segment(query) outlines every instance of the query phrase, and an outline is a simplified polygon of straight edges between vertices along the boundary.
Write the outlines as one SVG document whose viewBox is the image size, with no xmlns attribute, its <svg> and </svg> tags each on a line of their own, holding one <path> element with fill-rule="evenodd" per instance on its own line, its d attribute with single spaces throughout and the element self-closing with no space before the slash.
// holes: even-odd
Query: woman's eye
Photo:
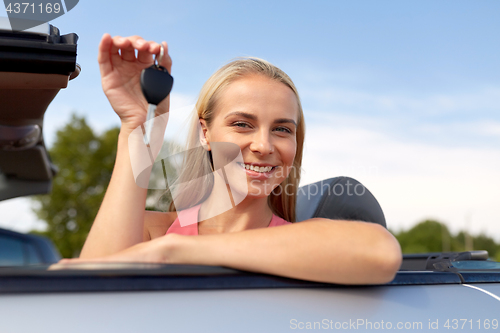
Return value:
<svg viewBox="0 0 500 333">
<path fill-rule="evenodd" d="M 234 125 L 233 126 L 239 127 L 242 128 L 247 128 L 250 126 L 246 123 L 242 122 L 236 122 L 232 124 Z"/>
<path fill-rule="evenodd" d="M 292 133 L 292 132 L 289 128 L 285 127 L 277 127 L 276 130 L 282 132 L 288 133 Z"/>
</svg>

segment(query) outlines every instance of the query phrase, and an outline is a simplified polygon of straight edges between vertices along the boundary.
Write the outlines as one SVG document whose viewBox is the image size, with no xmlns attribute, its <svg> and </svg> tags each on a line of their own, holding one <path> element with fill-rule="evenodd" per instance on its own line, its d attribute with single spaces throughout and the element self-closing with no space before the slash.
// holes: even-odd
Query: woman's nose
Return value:
<svg viewBox="0 0 500 333">
<path fill-rule="evenodd" d="M 256 133 L 254 137 L 252 138 L 252 142 L 250 146 L 250 149 L 252 152 L 259 153 L 262 155 L 272 154 L 274 151 L 274 146 L 272 142 L 271 138 L 268 132 L 266 131 L 267 132 L 261 131 L 263 132 Z"/>
</svg>

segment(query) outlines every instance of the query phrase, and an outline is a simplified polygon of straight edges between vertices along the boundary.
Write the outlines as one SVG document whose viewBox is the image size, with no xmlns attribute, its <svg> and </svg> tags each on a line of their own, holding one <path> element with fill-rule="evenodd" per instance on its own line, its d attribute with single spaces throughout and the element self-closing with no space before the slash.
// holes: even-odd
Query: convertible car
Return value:
<svg viewBox="0 0 500 333">
<path fill-rule="evenodd" d="M 422 332 L 449 331 L 498 331 L 500 318 L 500 263 L 490 260 L 485 250 L 457 253 L 436 253 L 405 255 L 401 268 L 392 282 L 375 286 L 352 286 L 313 282 L 210 266 L 143 264 L 83 264 L 67 270 L 47 270 L 48 265 L 37 265 L 0 268 L 0 332 L 283 332 L 310 330 L 371 332 L 382 330 L 393 330 Z M 56 170 L 43 146 L 43 113 L 60 88 L 65 88 L 69 80 L 77 76 L 80 68 L 76 65 L 76 34 L 61 35 L 56 27 L 46 24 L 30 31 L 12 31 L 3 26 L 0 35 L 0 199 L 48 192 Z M 349 177 L 335 177 L 300 188 L 297 206 L 298 221 L 314 217 L 365 221 L 386 225 L 384 214 L 376 199 L 362 184 Z M 362 186 L 362 195 L 335 191 L 340 186 Z"/>
</svg>

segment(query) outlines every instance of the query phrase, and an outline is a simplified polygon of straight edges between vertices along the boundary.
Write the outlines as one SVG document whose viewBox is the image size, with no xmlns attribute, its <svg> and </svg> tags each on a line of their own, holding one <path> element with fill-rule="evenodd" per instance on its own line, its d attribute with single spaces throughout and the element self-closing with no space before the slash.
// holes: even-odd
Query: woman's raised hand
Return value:
<svg viewBox="0 0 500 333">
<path fill-rule="evenodd" d="M 161 49 L 160 44 L 150 41 L 146 41 L 139 36 L 123 37 L 118 36 L 112 37 L 108 34 L 104 34 L 101 40 L 99 47 L 98 61 L 100 66 L 101 78 L 103 90 L 107 97 L 111 105 L 120 118 L 122 123 L 122 129 L 132 131 L 146 121 L 146 117 L 148 105 L 142 93 L 140 82 L 140 75 L 142 70 L 150 66 L 154 63 L 154 55 L 159 54 Z M 162 44 L 165 50 L 165 54 L 160 65 L 166 68 L 170 74 L 172 62 L 168 52 L 167 44 L 164 41 Z M 163 113 L 168 111 L 168 98 L 158 105 L 157 113 Z"/>
</svg>

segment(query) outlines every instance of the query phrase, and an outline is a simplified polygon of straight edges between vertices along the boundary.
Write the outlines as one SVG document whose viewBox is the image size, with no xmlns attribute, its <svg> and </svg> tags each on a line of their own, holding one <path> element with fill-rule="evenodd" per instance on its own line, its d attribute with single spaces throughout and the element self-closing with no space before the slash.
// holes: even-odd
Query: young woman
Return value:
<svg viewBox="0 0 500 333">
<path fill-rule="evenodd" d="M 203 149 L 186 160 L 186 168 L 195 172 L 205 165 L 213 166 L 219 163 L 216 150 L 218 143 L 228 143 L 239 149 L 238 156 L 223 172 L 216 166 L 213 173 L 209 172 L 203 191 L 183 191 L 174 201 L 178 210 L 164 213 L 145 211 L 146 190 L 136 185 L 130 159 L 129 135 L 146 121 L 147 104 L 142 94 L 139 82 L 140 71 L 153 63 L 153 55 L 160 53 L 160 44 L 148 42 L 137 36 L 122 38 L 105 34 L 100 44 L 98 60 L 100 65 L 103 89 L 121 122 L 117 156 L 112 178 L 104 199 L 79 259 L 63 260 L 62 264 L 86 261 L 117 261 L 215 265 L 316 281 L 350 284 L 376 284 L 388 282 L 393 278 L 401 263 L 401 252 L 398 242 L 386 229 L 377 224 L 316 218 L 294 224 L 295 197 L 299 182 L 305 127 L 300 100 L 294 85 L 287 75 L 274 66 L 260 59 L 242 59 L 231 62 L 216 72 L 203 87 L 196 105 L 197 116 L 193 124 L 191 141 L 197 141 Z M 158 114 L 168 112 L 168 98 L 158 106 Z M 172 62 L 167 54 L 161 63 L 170 73 Z M 224 193 L 229 197 L 230 204 L 221 199 Z"/>
</svg>

